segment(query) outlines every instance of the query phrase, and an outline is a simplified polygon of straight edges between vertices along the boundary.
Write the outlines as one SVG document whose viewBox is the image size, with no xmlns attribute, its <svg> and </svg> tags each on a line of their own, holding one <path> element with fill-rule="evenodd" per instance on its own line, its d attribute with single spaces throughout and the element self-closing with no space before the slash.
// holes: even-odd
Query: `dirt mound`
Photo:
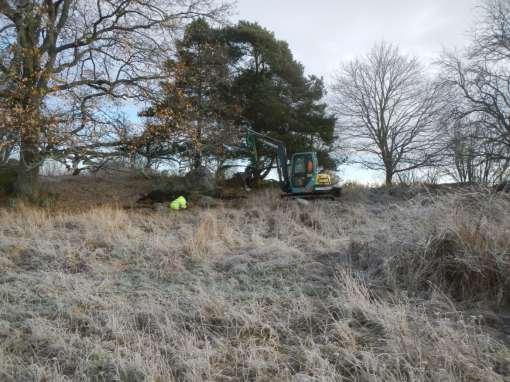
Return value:
<svg viewBox="0 0 510 382">
<path fill-rule="evenodd" d="M 135 174 L 120 174 L 116 175 L 106 175 L 42 177 L 42 186 L 45 191 L 56 194 L 56 198 L 55 207 L 60 208 L 74 210 L 79 210 L 92 208 L 96 206 L 127 206 L 134 205 L 141 196 L 151 191 L 152 187 L 152 181 L 148 178 Z"/>
</svg>

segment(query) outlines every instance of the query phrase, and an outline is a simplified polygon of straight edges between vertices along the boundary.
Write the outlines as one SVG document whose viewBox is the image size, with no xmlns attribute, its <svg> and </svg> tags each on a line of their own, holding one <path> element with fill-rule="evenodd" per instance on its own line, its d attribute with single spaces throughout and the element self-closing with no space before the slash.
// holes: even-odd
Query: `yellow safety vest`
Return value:
<svg viewBox="0 0 510 382">
<path fill-rule="evenodd" d="M 181 196 L 170 203 L 169 207 L 171 210 L 175 210 L 186 209 L 187 207 L 187 203 L 186 199 L 182 196 Z"/>
</svg>

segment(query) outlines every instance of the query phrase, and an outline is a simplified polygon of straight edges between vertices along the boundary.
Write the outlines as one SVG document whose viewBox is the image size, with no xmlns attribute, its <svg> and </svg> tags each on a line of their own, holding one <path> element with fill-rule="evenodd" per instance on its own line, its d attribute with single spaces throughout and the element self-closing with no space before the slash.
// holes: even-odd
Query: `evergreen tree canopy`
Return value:
<svg viewBox="0 0 510 382">
<path fill-rule="evenodd" d="M 188 139 L 192 141 L 194 166 L 201 164 L 203 155 L 221 156 L 223 144 L 233 137 L 239 138 L 238 132 L 246 126 L 286 142 L 289 153 L 308 151 L 317 151 L 322 163 L 327 167 L 334 167 L 334 162 L 330 156 L 334 139 L 335 118 L 326 112 L 326 104 L 321 101 L 326 93 L 323 80 L 315 76 L 306 76 L 302 65 L 294 59 L 287 43 L 276 39 L 273 33 L 256 24 L 243 21 L 233 26 L 216 28 L 211 26 L 204 20 L 197 20 L 189 25 L 183 37 L 177 44 L 177 54 L 175 59 L 167 63 L 169 78 L 161 87 L 165 97 L 151 108 L 153 116 L 161 116 L 173 125 L 170 130 L 182 132 L 185 125 Z M 263 161 L 259 166 L 263 177 L 268 174 L 274 159 L 274 153 L 260 148 Z"/>
<path fill-rule="evenodd" d="M 155 132 L 174 142 L 175 153 L 186 159 L 192 168 L 197 168 L 205 164 L 206 158 L 217 157 L 223 155 L 223 143 L 227 143 L 233 135 L 230 129 L 237 124 L 238 109 L 229 94 L 233 77 L 229 74 L 229 65 L 232 61 L 230 49 L 222 38 L 221 30 L 213 28 L 203 19 L 197 19 L 188 26 L 181 40 L 176 43 L 176 57 L 165 64 L 168 79 L 161 84 L 161 95 L 143 115 L 152 118 L 146 128 L 146 137 L 150 140 Z"/>
<path fill-rule="evenodd" d="M 233 86 L 233 92 L 241 106 L 242 122 L 256 131 L 267 134 L 286 143 L 289 153 L 317 150 L 322 163 L 328 167 L 334 167 L 334 162 L 329 155 L 334 141 L 335 118 L 326 112 L 326 104 L 321 102 L 325 94 L 324 82 L 315 76 L 306 76 L 302 65 L 294 59 L 287 43 L 276 39 L 273 33 L 254 23 L 244 21 L 225 30 L 226 40 L 237 50 L 235 68 L 236 77 Z"/>
</svg>

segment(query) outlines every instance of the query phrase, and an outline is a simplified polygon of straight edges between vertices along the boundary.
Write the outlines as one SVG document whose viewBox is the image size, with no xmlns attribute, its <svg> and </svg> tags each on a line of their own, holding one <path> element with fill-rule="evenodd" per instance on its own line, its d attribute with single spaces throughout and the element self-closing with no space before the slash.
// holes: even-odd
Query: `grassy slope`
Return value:
<svg viewBox="0 0 510 382">
<path fill-rule="evenodd" d="M 510 354 L 505 333 L 509 328 L 500 314 L 509 302 L 510 201 L 500 196 L 461 192 L 444 196 L 417 196 L 407 201 L 354 188 L 348 191 L 342 203 L 319 202 L 308 208 L 279 199 L 275 193 L 261 193 L 237 205 L 228 205 L 212 210 L 192 210 L 177 214 L 124 211 L 102 205 L 85 212 L 51 212 L 21 207 L 0 212 L 0 381 L 169 381 L 236 380 L 355 381 L 429 380 L 434 381 L 510 381 Z"/>
</svg>

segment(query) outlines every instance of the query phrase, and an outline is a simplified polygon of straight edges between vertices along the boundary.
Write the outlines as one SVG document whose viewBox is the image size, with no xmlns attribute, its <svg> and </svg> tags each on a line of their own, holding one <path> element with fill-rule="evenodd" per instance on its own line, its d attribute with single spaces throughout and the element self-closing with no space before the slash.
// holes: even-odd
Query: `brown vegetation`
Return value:
<svg viewBox="0 0 510 382">
<path fill-rule="evenodd" d="M 0 210 L 0 381 L 64 381 L 69 380 L 120 381 L 235 381 L 239 380 L 350 381 L 502 381 L 510 379 L 510 356 L 504 311 L 508 307 L 510 288 L 505 276 L 509 274 L 510 201 L 506 195 L 464 191 L 436 196 L 421 192 L 406 200 L 378 191 L 349 187 L 342 202 L 317 201 L 308 206 L 280 199 L 276 192 L 262 192 L 245 201 L 225 202 L 216 209 L 193 209 L 181 213 L 128 211 L 106 206 L 68 212 L 22 207 Z"/>
</svg>

